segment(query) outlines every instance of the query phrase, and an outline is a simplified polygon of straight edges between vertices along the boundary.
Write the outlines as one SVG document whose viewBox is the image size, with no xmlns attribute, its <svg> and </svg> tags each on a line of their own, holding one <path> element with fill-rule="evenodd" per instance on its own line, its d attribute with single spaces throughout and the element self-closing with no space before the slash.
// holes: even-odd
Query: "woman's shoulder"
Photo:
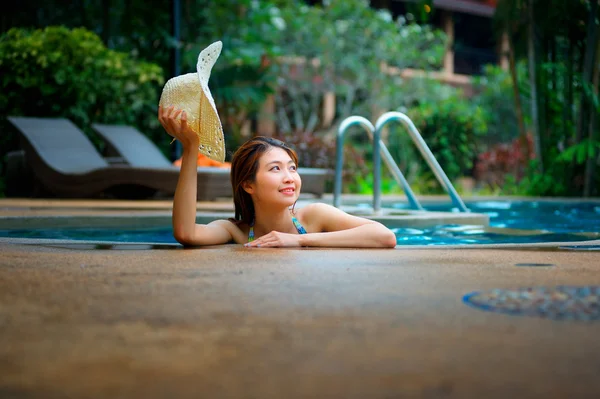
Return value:
<svg viewBox="0 0 600 399">
<path fill-rule="evenodd" d="M 315 202 L 316 203 L 311 203 L 304 206 L 294 213 L 300 217 L 310 217 L 311 215 L 320 214 L 320 213 L 330 211 L 331 209 L 335 209 L 334 207 L 325 203 Z"/>
<path fill-rule="evenodd" d="M 306 227 L 310 227 L 310 230 L 315 231 L 322 231 L 322 222 L 332 211 L 337 209 L 332 206 L 325 203 L 319 203 L 317 202 L 315 203 L 308 204 L 297 210 L 294 214 L 297 219 Z"/>
</svg>

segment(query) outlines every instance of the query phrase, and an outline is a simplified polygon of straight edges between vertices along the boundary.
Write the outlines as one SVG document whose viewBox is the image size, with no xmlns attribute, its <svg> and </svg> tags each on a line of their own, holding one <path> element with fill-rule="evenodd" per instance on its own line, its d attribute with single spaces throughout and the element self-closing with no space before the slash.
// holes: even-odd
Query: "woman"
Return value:
<svg viewBox="0 0 600 399">
<path fill-rule="evenodd" d="M 176 240 L 186 246 L 216 245 L 234 242 L 250 247 L 298 247 L 302 246 L 366 248 L 393 248 L 396 244 L 395 234 L 380 223 L 348 214 L 334 207 L 321 203 L 314 203 L 297 210 L 295 204 L 300 194 L 301 180 L 297 172 L 297 154 L 281 141 L 265 137 L 257 137 L 248 141 L 237 150 L 232 159 L 231 176 L 235 208 L 235 219 L 214 221 L 205 225 L 195 223 L 196 215 L 198 136 L 188 127 L 185 113 L 172 107 L 166 108 L 159 107 L 159 120 L 167 132 L 181 142 L 183 149 L 181 169 L 173 203 L 173 229 Z M 178 118 L 181 112 L 181 123 Z"/>
</svg>

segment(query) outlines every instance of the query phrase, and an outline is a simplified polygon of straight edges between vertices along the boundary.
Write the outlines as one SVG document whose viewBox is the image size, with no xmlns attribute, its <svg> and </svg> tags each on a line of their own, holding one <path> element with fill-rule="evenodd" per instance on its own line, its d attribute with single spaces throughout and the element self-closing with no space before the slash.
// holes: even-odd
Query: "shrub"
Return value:
<svg viewBox="0 0 600 399">
<path fill-rule="evenodd" d="M 446 98 L 434 101 L 428 100 L 422 102 L 417 106 L 408 111 L 408 115 L 412 120 L 441 166 L 451 180 L 464 175 L 471 175 L 475 159 L 478 152 L 479 141 L 487 130 L 483 111 L 480 107 L 471 104 L 458 90 Z M 429 169 L 424 160 L 422 160 L 423 169 Z"/>
<path fill-rule="evenodd" d="M 485 115 L 488 131 L 484 141 L 491 146 L 495 144 L 504 143 L 509 143 L 519 136 L 519 132 L 515 106 L 515 100 L 513 90 L 513 84 L 509 72 L 504 70 L 500 66 L 488 65 L 484 68 L 483 76 L 474 78 L 474 87 L 477 93 L 472 100 L 485 111 Z M 518 63 L 518 70 L 520 81 L 526 80 L 524 64 Z M 520 98 L 523 110 L 528 116 L 528 100 L 522 95 Z"/>
<path fill-rule="evenodd" d="M 489 150 L 479 154 L 475 169 L 475 177 L 480 185 L 482 184 L 494 190 L 503 188 L 508 181 L 511 185 L 518 184 L 527 174 L 529 162 L 533 159 L 533 143 L 532 138 L 529 134 L 526 139 L 520 138 L 515 139 L 510 143 L 504 143 L 493 145 Z"/>
</svg>

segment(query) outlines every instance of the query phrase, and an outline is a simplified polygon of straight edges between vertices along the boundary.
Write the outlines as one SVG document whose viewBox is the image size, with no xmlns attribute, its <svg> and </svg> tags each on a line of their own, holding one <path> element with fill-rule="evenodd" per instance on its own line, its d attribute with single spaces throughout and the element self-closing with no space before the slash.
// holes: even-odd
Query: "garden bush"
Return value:
<svg viewBox="0 0 600 399">
<path fill-rule="evenodd" d="M 517 184 L 526 176 L 530 162 L 533 158 L 533 141 L 530 134 L 525 139 L 521 138 L 517 138 L 509 143 L 501 143 L 493 145 L 486 151 L 479 154 L 477 159 L 474 176 L 477 180 L 479 184 L 493 191 L 499 191 L 509 183 L 512 185 Z"/>
<path fill-rule="evenodd" d="M 473 102 L 481 107 L 484 112 L 488 132 L 483 142 L 490 146 L 503 143 L 505 144 L 510 143 L 520 135 L 517 119 L 513 86 L 509 72 L 496 65 L 487 65 L 484 69 L 484 74 L 480 77 L 474 77 L 473 84 L 476 94 L 473 98 Z M 526 96 L 520 94 L 520 98 L 525 118 L 529 118 L 529 102 Z M 517 66 L 517 71 L 521 82 L 526 81 L 526 72 L 524 64 L 520 63 Z"/>
<path fill-rule="evenodd" d="M 455 91 L 444 99 L 422 101 L 419 105 L 410 109 L 407 114 L 411 118 L 427 144 L 450 180 L 463 176 L 472 176 L 474 163 L 479 151 L 480 141 L 487 130 L 485 116 L 482 109 L 465 98 L 459 90 Z M 423 170 L 430 171 L 421 156 L 420 161 Z"/>
</svg>

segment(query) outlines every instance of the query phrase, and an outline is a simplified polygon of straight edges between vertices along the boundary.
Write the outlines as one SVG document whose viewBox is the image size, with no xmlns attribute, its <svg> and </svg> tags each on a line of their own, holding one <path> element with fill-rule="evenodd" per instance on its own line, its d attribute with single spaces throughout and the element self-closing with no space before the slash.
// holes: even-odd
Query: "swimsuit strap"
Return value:
<svg viewBox="0 0 600 399">
<path fill-rule="evenodd" d="M 297 230 L 299 234 L 307 234 L 306 230 L 305 229 L 297 219 L 293 216 L 292 217 L 292 221 Z M 253 228 L 254 222 L 250 225 L 250 228 L 248 236 L 248 242 L 252 242 L 255 239 L 254 232 Z"/>
<path fill-rule="evenodd" d="M 307 234 L 306 230 L 294 216 L 292 216 L 292 220 L 299 234 Z"/>
<path fill-rule="evenodd" d="M 250 242 L 254 241 L 255 238 L 254 233 L 253 227 L 254 221 L 250 226 L 250 228 L 248 236 L 248 242 Z"/>
</svg>

